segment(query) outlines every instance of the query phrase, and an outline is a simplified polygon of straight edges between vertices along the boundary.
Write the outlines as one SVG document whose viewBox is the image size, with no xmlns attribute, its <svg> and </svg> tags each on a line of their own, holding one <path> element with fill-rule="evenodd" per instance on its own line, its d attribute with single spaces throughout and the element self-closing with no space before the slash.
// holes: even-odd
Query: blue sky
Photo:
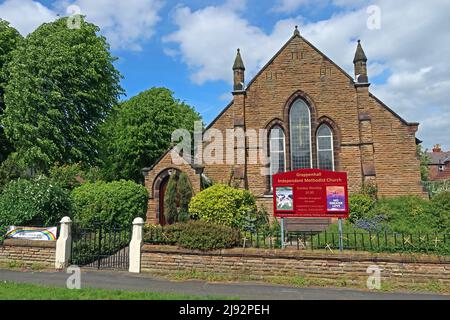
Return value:
<svg viewBox="0 0 450 320">
<path fill-rule="evenodd" d="M 364 48 L 369 59 L 369 75 L 372 85 L 370 90 L 408 121 L 420 121 L 421 125 L 418 135 L 428 149 L 438 142 L 446 149 L 450 149 L 450 61 L 444 57 L 450 57 L 450 22 L 446 15 L 450 10 L 450 2 L 446 0 L 415 1 L 365 0 L 284 0 L 267 1 L 247 0 L 193 0 L 187 1 L 158 0 L 0 0 L 0 18 L 7 20 L 25 36 L 41 23 L 54 20 L 59 15 L 67 15 L 76 9 L 102 28 L 103 33 L 111 44 L 113 54 L 119 58 L 116 65 L 124 77 L 122 84 L 129 97 L 154 86 L 164 86 L 175 92 L 176 97 L 195 107 L 202 115 L 207 124 L 230 102 L 232 74 L 231 68 L 236 48 L 240 47 L 247 70 L 247 81 L 260 69 L 291 36 L 294 26 L 298 24 L 303 35 L 349 73 L 353 74 L 352 60 L 358 38 L 362 39 Z"/>
</svg>

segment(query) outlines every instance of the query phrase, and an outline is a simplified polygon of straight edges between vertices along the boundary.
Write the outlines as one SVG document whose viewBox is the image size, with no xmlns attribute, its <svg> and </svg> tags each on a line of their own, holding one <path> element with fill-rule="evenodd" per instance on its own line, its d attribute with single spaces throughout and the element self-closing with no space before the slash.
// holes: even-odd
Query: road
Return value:
<svg viewBox="0 0 450 320">
<path fill-rule="evenodd" d="M 363 291 L 344 289 L 314 288 L 299 288 L 279 285 L 263 284 L 250 282 L 242 283 L 211 283 L 203 281 L 172 281 L 143 274 L 132 274 L 124 272 L 90 271 L 82 270 L 81 277 L 81 286 L 102 289 L 113 289 L 131 291 L 141 291 L 167 293 L 174 293 L 201 296 L 238 297 L 243 300 L 413 300 L 450 300 L 450 296 L 430 294 L 388 293 Z M 7 281 L 62 287 L 66 287 L 66 281 L 69 275 L 64 272 L 24 272 L 8 270 L 0 270 L 0 281 Z"/>
</svg>

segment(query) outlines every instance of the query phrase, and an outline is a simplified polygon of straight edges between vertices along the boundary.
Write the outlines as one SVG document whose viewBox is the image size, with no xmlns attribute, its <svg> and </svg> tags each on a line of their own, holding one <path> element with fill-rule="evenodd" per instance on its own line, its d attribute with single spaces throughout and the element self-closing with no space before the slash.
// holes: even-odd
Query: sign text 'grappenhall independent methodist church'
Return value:
<svg viewBox="0 0 450 320">
<path fill-rule="evenodd" d="M 347 174 L 342 172 L 336 172 L 314 169 L 303 169 L 295 171 L 277 174 L 273 176 L 274 204 L 274 212 L 276 217 L 286 217 L 349 218 Z"/>
</svg>

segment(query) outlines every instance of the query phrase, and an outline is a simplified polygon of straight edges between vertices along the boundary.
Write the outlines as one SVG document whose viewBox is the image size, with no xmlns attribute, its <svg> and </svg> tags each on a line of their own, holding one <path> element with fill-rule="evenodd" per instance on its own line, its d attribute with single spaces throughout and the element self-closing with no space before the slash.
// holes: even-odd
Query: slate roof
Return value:
<svg viewBox="0 0 450 320">
<path fill-rule="evenodd" d="M 429 152 L 428 155 L 430 156 L 431 160 L 429 164 L 432 165 L 440 165 L 450 162 L 450 151 L 446 152 Z"/>
</svg>

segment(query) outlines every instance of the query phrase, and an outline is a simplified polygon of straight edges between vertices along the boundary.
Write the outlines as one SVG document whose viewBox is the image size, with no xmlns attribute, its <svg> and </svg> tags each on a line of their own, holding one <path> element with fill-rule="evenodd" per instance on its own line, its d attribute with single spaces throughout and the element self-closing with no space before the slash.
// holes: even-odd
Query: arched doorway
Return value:
<svg viewBox="0 0 450 320">
<path fill-rule="evenodd" d="M 156 220 L 159 224 L 163 226 L 167 224 L 165 217 L 164 206 L 164 198 L 166 193 L 169 180 L 172 175 L 180 176 L 181 171 L 174 168 L 168 168 L 159 173 L 157 177 L 155 178 L 153 187 L 154 193 L 154 198 L 157 206 L 156 211 Z"/>
<path fill-rule="evenodd" d="M 165 194 L 170 176 L 165 176 L 167 177 L 164 177 L 160 184 L 159 189 L 159 214 L 158 221 L 161 226 L 165 226 L 166 224 L 165 214 L 164 209 L 164 200 Z"/>
</svg>

